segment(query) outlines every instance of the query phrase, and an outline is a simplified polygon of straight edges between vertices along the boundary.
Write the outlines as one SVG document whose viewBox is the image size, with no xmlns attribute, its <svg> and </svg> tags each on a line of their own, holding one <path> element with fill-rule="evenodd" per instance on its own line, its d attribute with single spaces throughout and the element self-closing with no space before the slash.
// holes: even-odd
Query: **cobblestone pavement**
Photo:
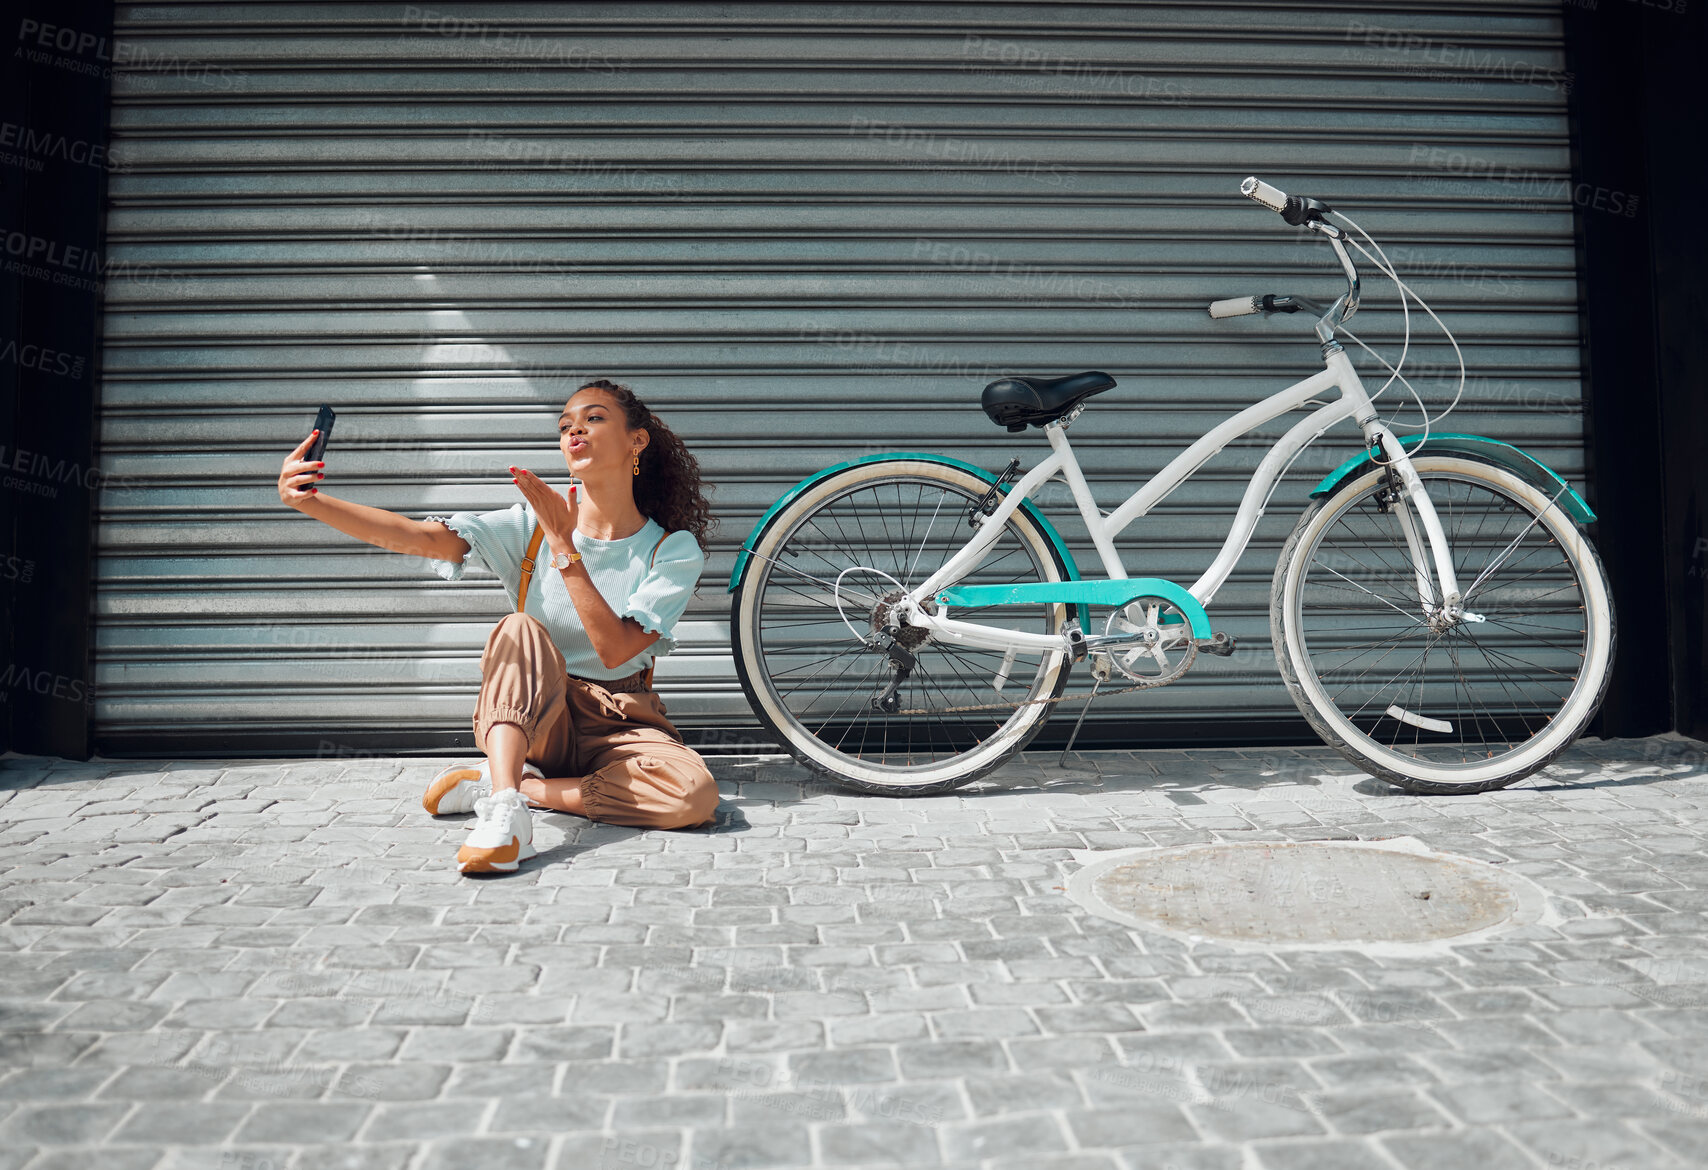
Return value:
<svg viewBox="0 0 1708 1170">
<path fill-rule="evenodd" d="M 816 787 L 779 757 L 714 758 L 725 802 L 712 830 L 645 833 L 536 813 L 540 858 L 509 877 L 459 878 L 451 862 L 465 822 L 427 818 L 417 800 L 441 759 L 204 762 L 0 759 L 0 1167 L 466 1170 L 910 1166 L 1068 1170 L 1654 1168 L 1708 1163 L 1708 768 L 1702 744 L 1666 738 L 1581 744 L 1544 776 L 1489 795 L 1419 798 L 1393 792 L 1322 750 L 1111 752 L 1024 756 L 991 781 L 936 799 L 873 798 Z M 1405 961 L 1352 950 L 1274 953 L 1181 942 L 1089 916 L 1061 890 L 1091 851 L 1194 842 L 1399 837 L 1518 870 L 1543 886 L 1562 920 Z"/>
</svg>

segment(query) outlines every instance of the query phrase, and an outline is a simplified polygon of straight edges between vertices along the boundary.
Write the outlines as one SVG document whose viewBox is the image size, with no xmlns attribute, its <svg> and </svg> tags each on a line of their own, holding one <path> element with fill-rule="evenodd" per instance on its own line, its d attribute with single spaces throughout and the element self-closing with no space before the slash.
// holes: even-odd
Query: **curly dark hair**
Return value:
<svg viewBox="0 0 1708 1170">
<path fill-rule="evenodd" d="M 702 482 L 699 465 L 682 440 L 625 385 L 601 378 L 581 384 L 576 390 L 598 389 L 612 396 L 624 413 L 629 430 L 645 428 L 651 439 L 640 455 L 640 470 L 634 481 L 634 495 L 637 508 L 668 531 L 686 530 L 692 533 L 703 551 L 717 524 L 705 495 L 712 489 Z"/>
</svg>

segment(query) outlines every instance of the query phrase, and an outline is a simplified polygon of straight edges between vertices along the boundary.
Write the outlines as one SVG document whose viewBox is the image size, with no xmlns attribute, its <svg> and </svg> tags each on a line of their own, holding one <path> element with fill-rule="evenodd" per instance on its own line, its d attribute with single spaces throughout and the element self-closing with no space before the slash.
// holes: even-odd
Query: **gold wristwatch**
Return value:
<svg viewBox="0 0 1708 1170">
<path fill-rule="evenodd" d="M 570 564 L 581 561 L 581 554 L 573 551 L 567 552 L 555 552 L 550 561 L 552 567 L 558 569 L 566 569 Z"/>
</svg>

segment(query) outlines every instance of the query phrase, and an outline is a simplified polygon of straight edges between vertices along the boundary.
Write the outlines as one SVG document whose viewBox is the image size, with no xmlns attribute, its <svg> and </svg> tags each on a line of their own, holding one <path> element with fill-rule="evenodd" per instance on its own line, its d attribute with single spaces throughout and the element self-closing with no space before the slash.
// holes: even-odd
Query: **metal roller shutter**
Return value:
<svg viewBox="0 0 1708 1170">
<path fill-rule="evenodd" d="M 715 5 L 186 3 L 120 6 L 105 328 L 95 716 L 98 750 L 346 752 L 466 744 L 483 638 L 506 605 L 489 574 L 451 583 L 282 508 L 272 481 L 321 400 L 339 410 L 326 487 L 345 498 L 414 515 L 510 505 L 509 461 L 560 473 L 552 418 L 583 375 L 625 378 L 691 443 L 715 487 L 722 534 L 659 687 L 686 729 L 751 724 L 729 657 L 725 584 L 736 545 L 783 488 L 818 467 L 875 449 L 935 449 L 993 468 L 1047 450 L 1036 432 L 1009 437 L 977 410 L 979 388 L 998 373 L 1106 369 L 1121 379 L 1069 431 L 1102 504 L 1111 507 L 1213 422 L 1319 366 L 1301 318 L 1211 323 L 1203 306 L 1221 295 L 1335 289 L 1332 258 L 1235 192 L 1246 173 L 1337 202 L 1372 231 L 1458 333 L 1473 379 L 1452 427 L 1518 442 L 1580 484 L 1584 478 L 1572 214 L 1592 201 L 1570 187 L 1558 0 L 1487 3 L 1144 3 L 1138 4 Z M 1178 686 L 1101 704 L 1088 733 L 1243 737 L 1297 722 L 1268 651 L 1266 608 L 1272 558 L 1317 477 L 1356 445 L 1349 432 L 1312 448 L 1277 492 L 1255 542 L 1211 611 L 1246 647 L 1233 661 L 1205 660 Z M 1190 582 L 1212 558 L 1262 445 L 1232 446 L 1126 537 L 1130 571 Z M 1371 278 L 1359 331 L 1374 343 L 1397 340 L 1395 301 Z M 1095 562 L 1061 491 L 1053 512 L 1088 564 Z M 1451 353 L 1426 332 L 1413 360 L 1440 365 Z"/>
</svg>

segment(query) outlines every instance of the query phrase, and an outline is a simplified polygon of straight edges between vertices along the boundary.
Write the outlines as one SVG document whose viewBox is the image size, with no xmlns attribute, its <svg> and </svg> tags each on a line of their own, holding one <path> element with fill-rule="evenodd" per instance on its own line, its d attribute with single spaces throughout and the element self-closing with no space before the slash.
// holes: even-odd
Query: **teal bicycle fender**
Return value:
<svg viewBox="0 0 1708 1170">
<path fill-rule="evenodd" d="M 1597 517 L 1584 500 L 1563 478 L 1536 458 L 1516 447 L 1501 441 L 1469 434 L 1438 434 L 1429 436 L 1426 451 L 1469 455 L 1509 470 L 1557 501 L 1572 518 L 1583 525 L 1594 522 Z M 1346 481 L 1374 467 L 1375 463 L 1364 452 L 1347 460 L 1319 482 L 1310 494 L 1314 498 L 1326 496 L 1334 492 Z M 1409 451 L 1423 441 L 1423 436 L 1408 436 L 1400 440 L 1401 446 Z"/>
<path fill-rule="evenodd" d="M 1173 603 L 1187 616 L 1194 638 L 1210 638 L 1212 633 L 1207 615 L 1201 604 L 1185 588 L 1171 581 L 1155 578 L 1132 578 L 1052 583 L 953 586 L 939 593 L 936 598 L 942 604 L 962 607 L 1001 605 L 1068 603 L 1084 608 L 1091 605 L 1117 607 L 1141 597 L 1156 596 Z"/>
<path fill-rule="evenodd" d="M 897 460 L 924 461 L 957 468 L 972 474 L 989 483 L 995 483 L 996 476 L 982 467 L 955 458 L 937 454 L 913 452 L 890 452 L 869 455 L 828 467 L 807 477 L 791 487 L 761 516 L 742 545 L 734 564 L 726 592 L 732 592 L 740 586 L 751 560 L 750 550 L 775 517 L 802 493 L 832 474 L 863 464 Z M 1059 556 L 1069 579 L 1079 581 L 1081 576 L 1072 553 L 1054 526 L 1028 499 L 1020 507 L 1041 529 Z M 1089 611 L 1081 607 L 1080 618 L 1082 629 L 1089 624 Z M 1006 495 L 1011 485 L 1005 484 L 1001 489 Z"/>
</svg>

